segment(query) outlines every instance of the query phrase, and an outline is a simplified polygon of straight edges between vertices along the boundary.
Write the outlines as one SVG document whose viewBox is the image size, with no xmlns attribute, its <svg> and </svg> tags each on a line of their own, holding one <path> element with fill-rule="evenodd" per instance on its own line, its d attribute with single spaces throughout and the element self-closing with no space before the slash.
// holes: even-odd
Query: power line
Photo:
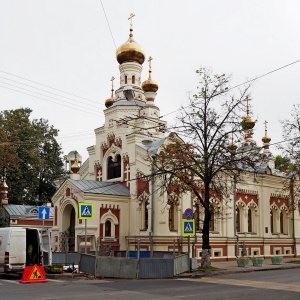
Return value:
<svg viewBox="0 0 300 300">
<path fill-rule="evenodd" d="M 102 0 L 100 0 L 101 5 L 103 10 L 103 12 L 105 16 L 108 27 L 113 41 L 115 48 L 116 50 L 117 48 L 116 43 L 111 29 L 110 24 L 108 20 L 108 18 L 103 4 Z"/>
<path fill-rule="evenodd" d="M 73 101 L 80 102 L 78 103 L 86 104 L 85 102 L 77 100 L 67 97 L 54 93 L 41 89 L 38 88 L 31 85 L 28 85 L 11 79 L 4 77 L 0 76 L 0 78 L 10 81 L 35 89 L 41 91 L 66 99 Z M 10 85 L 11 84 L 9 84 L 5 82 L 0 82 L 2 83 Z M 98 102 L 94 101 L 92 102 L 99 104 Z M 91 105 L 95 108 L 96 106 Z M 20 88 L 21 87 L 15 86 L 16 87 Z M 14 86 L 13 84 L 12 86 Z M 98 107 L 97 105 L 97 109 Z"/>
<path fill-rule="evenodd" d="M 22 79 L 39 85 L 44 86 L 51 89 L 67 94 L 71 95 L 72 96 L 86 100 L 93 102 L 95 102 L 96 101 L 92 100 L 79 96 L 76 95 L 59 89 L 55 88 L 52 87 L 35 81 L 28 79 L 25 78 L 11 73 L 7 72 L 3 70 L 0 70 L 0 72 L 16 77 Z"/>
<path fill-rule="evenodd" d="M 80 111 L 90 114 L 92 114 L 98 117 L 103 115 L 93 113 L 91 112 L 85 111 L 81 109 L 79 109 L 75 107 L 63 104 L 64 103 L 58 103 L 54 101 L 47 99 L 42 98 L 37 96 L 20 91 L 19 91 L 15 89 L 10 88 L 3 86 L 0 85 L 0 87 L 4 88 L 20 93 L 42 100 L 50 102 L 63 106 Z"/>
<path fill-rule="evenodd" d="M 273 73 L 290 66 L 299 62 L 300 62 L 300 60 L 297 60 L 295 61 L 283 66 L 268 72 L 264 74 L 249 80 L 243 83 L 242 83 L 230 88 L 223 92 L 221 93 L 225 93 L 229 91 L 238 87 L 246 84 L 257 80 Z M 165 114 L 162 116 L 159 117 L 162 118 L 169 115 L 177 112 L 181 110 L 190 106 L 189 104 L 188 106 L 180 108 L 176 110 L 169 113 Z"/>
<path fill-rule="evenodd" d="M 1 81 L 0 82 L 0 83 L 8 85 L 19 89 L 24 90 L 28 92 L 35 93 L 35 94 L 50 98 L 58 101 L 62 101 L 61 100 L 54 97 L 39 93 L 40 92 L 37 92 L 23 88 L 18 86 Z M 81 108 L 90 110 L 94 111 L 94 110 L 88 107 L 83 106 L 79 104 L 76 104 L 76 109 L 77 107 L 81 107 Z M 73 104 L 67 101 L 64 101 L 64 103 L 68 103 L 72 105 Z M 95 106 L 93 106 L 96 108 L 99 108 Z M 70 100 L 72 100 L 71 98 Z"/>
</svg>

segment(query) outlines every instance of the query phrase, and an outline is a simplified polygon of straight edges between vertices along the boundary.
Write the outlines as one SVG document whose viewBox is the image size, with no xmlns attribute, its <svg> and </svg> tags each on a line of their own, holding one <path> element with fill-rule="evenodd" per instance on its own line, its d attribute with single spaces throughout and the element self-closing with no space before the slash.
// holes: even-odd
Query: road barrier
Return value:
<svg viewBox="0 0 300 300">
<path fill-rule="evenodd" d="M 89 254 L 80 254 L 79 271 L 99 278 L 125 278 L 129 279 L 140 278 L 170 278 L 178 274 L 189 271 L 189 259 L 188 254 L 182 254 L 170 259 L 170 255 L 165 255 L 169 258 L 140 258 L 140 259 L 121 257 L 115 257 L 97 256 Z"/>
</svg>

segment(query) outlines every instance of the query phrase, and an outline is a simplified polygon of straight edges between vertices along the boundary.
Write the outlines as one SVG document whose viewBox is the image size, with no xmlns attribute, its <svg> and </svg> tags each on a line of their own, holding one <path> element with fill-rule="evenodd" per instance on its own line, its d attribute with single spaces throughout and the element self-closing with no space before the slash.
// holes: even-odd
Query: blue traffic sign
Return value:
<svg viewBox="0 0 300 300">
<path fill-rule="evenodd" d="M 50 218 L 50 207 L 42 206 L 41 205 L 38 209 L 38 217 L 39 219 L 43 219 L 45 220 Z"/>
<path fill-rule="evenodd" d="M 79 203 L 79 219 L 85 219 L 83 220 L 92 219 L 94 218 L 94 205 L 91 203 Z"/>
<path fill-rule="evenodd" d="M 184 215 L 185 219 L 189 220 L 193 219 L 194 213 L 193 215 L 193 210 L 191 208 L 187 208 L 184 213 Z"/>
<path fill-rule="evenodd" d="M 195 220 L 182 220 L 182 235 L 185 236 L 194 236 L 195 234 Z"/>
</svg>

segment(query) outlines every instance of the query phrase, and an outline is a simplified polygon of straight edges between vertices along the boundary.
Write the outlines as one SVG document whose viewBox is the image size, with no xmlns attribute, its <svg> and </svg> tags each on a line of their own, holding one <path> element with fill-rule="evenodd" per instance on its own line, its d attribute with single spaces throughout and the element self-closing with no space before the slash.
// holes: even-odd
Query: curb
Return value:
<svg viewBox="0 0 300 300">
<path fill-rule="evenodd" d="M 189 273 L 184 273 L 174 276 L 174 278 L 192 278 L 211 277 L 220 275 L 233 274 L 240 273 L 244 273 L 260 271 L 282 270 L 300 268 L 300 263 L 299 265 L 295 265 L 285 266 L 281 265 L 277 267 L 273 266 L 273 267 L 264 266 L 266 267 L 247 268 L 249 267 L 235 267 L 238 269 L 231 269 L 233 270 L 226 269 L 222 269 L 214 271 L 210 271 L 202 272 L 196 271 Z"/>
<path fill-rule="evenodd" d="M 86 278 L 85 274 L 81 273 L 66 273 L 56 274 L 46 273 L 46 278 L 49 279 L 63 279 L 70 280 L 75 279 Z"/>
</svg>

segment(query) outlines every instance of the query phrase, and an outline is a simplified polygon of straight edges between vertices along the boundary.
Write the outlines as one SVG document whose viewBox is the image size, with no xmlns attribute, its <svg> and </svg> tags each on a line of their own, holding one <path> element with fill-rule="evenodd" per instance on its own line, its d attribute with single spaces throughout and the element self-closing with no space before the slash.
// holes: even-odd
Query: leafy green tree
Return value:
<svg viewBox="0 0 300 300">
<path fill-rule="evenodd" d="M 286 156 L 277 155 L 275 158 L 275 168 L 281 171 L 282 172 L 289 173 L 294 170 L 294 166 L 289 158 Z"/>
<path fill-rule="evenodd" d="M 61 157 L 62 151 L 55 138 L 58 134 L 58 130 L 49 125 L 48 121 L 43 119 L 36 119 L 30 120 L 31 109 L 27 108 L 15 109 L 17 110 L 3 111 L 0 114 L 0 131 L 9 141 L 9 145 L 14 149 L 15 159 L 14 164 L 7 160 L 1 163 L 7 167 L 7 183 L 9 187 L 8 196 L 10 204 L 39 204 L 51 201 L 51 197 L 55 192 L 54 180 L 60 177 L 64 174 L 63 161 Z M 9 153 L 1 147 L 8 157 Z M 4 142 L 1 146 L 6 145 Z"/>
</svg>

